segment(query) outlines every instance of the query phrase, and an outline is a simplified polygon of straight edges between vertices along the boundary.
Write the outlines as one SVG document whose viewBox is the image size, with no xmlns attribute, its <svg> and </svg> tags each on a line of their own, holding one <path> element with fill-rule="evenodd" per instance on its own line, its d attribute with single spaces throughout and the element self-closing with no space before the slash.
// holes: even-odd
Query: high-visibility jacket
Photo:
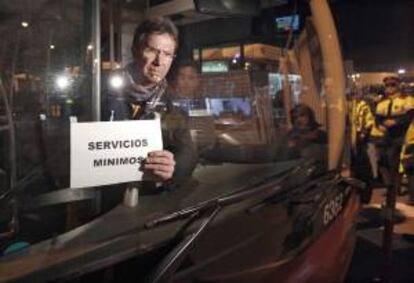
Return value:
<svg viewBox="0 0 414 283">
<path fill-rule="evenodd" d="M 392 140 L 405 137 L 406 132 L 408 127 L 411 121 L 411 114 L 414 109 L 414 101 L 413 97 L 400 94 L 401 93 L 397 93 L 384 99 L 377 104 L 375 112 L 375 119 L 377 126 L 383 125 L 385 128 L 384 121 L 388 119 L 392 119 L 396 121 L 395 125 L 391 127 L 388 127 L 386 132 L 383 137 Z"/>
<path fill-rule="evenodd" d="M 399 172 L 402 173 L 409 173 L 413 174 L 414 172 L 408 172 L 414 170 L 414 121 L 411 121 L 409 128 L 407 130 L 401 152 L 400 159 L 400 165 Z"/>
<path fill-rule="evenodd" d="M 354 147 L 359 140 L 365 138 L 369 133 L 371 129 L 375 123 L 375 119 L 371 111 L 371 109 L 367 102 L 363 100 L 352 100 L 351 122 L 352 130 L 351 129 L 352 140 L 352 144 Z"/>
<path fill-rule="evenodd" d="M 375 143 L 376 141 L 380 142 L 384 140 L 386 133 L 386 132 L 382 130 L 378 127 L 376 123 L 374 123 L 374 125 L 371 129 L 369 136 L 370 136 L 370 141 L 374 142 Z"/>
</svg>

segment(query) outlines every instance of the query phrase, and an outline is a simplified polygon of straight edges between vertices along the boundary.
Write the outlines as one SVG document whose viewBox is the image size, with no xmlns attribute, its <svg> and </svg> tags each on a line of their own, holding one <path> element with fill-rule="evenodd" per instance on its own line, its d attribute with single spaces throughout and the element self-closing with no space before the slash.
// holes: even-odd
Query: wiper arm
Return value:
<svg viewBox="0 0 414 283">
<path fill-rule="evenodd" d="M 154 271 L 150 273 L 145 282 L 150 283 L 154 283 L 169 282 L 169 280 L 182 263 L 191 250 L 191 248 L 200 235 L 204 232 L 217 215 L 221 209 L 218 205 L 214 210 L 211 211 L 207 217 L 205 217 L 201 223 L 194 232 L 184 236 L 183 240 L 177 245 L 163 258 L 161 262 Z M 193 217 L 189 224 L 186 225 L 181 229 L 180 234 L 182 234 L 184 230 L 193 222 L 199 217 Z"/>
<path fill-rule="evenodd" d="M 179 244 L 174 247 L 161 262 L 144 282 L 152 283 L 170 282 L 176 271 L 190 252 L 199 236 L 204 232 L 221 210 L 225 206 L 237 203 L 263 192 L 274 194 L 274 190 L 275 186 L 279 187 L 288 178 L 299 171 L 301 171 L 303 166 L 299 166 L 292 170 L 271 176 L 253 184 L 247 184 L 240 190 L 223 197 L 204 202 L 196 205 L 170 214 L 147 223 L 144 227 L 148 228 L 152 228 L 162 224 L 191 216 L 190 220 L 182 227 L 177 235 L 183 237 Z M 201 218 L 203 219 L 197 229 L 193 232 L 189 234 L 183 234 L 193 223 Z M 269 181 L 275 179 L 274 184 L 269 187 Z M 247 190 L 253 186 L 255 187 L 251 190 Z"/>
<path fill-rule="evenodd" d="M 194 206 L 189 207 L 172 213 L 148 222 L 143 226 L 148 229 L 153 228 L 162 224 L 170 223 L 171 222 L 182 219 L 192 216 L 196 214 L 199 214 L 214 207 L 218 206 L 218 199 L 214 199 L 204 202 L 200 203 Z"/>
<path fill-rule="evenodd" d="M 206 201 L 184 209 L 180 210 L 145 223 L 145 228 L 149 229 L 165 224 L 189 217 L 217 207 L 222 207 L 234 204 L 250 198 L 260 193 L 266 193 L 270 195 L 275 194 L 275 189 L 279 190 L 281 184 L 291 176 L 310 168 L 314 162 L 312 159 L 311 161 L 305 162 L 291 170 L 286 170 L 277 174 L 273 174 L 245 185 L 241 189 L 226 196 Z M 273 179 L 273 186 L 269 186 L 269 182 L 272 182 Z"/>
</svg>

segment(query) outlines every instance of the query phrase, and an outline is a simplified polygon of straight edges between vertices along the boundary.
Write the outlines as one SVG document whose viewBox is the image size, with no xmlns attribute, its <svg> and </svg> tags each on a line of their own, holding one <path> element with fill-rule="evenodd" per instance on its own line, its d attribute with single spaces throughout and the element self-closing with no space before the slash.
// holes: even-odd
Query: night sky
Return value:
<svg viewBox="0 0 414 283">
<path fill-rule="evenodd" d="M 394 71 L 401 67 L 414 70 L 414 0 L 338 0 L 332 6 L 335 19 L 336 19 L 343 49 L 343 54 L 346 59 L 353 59 L 355 71 Z"/>
</svg>

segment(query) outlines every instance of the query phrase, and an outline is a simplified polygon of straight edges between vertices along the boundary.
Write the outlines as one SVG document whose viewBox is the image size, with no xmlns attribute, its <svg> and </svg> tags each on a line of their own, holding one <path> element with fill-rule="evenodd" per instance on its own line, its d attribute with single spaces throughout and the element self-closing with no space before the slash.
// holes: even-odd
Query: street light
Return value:
<svg viewBox="0 0 414 283">
<path fill-rule="evenodd" d="M 406 72 L 406 70 L 402 68 L 401 67 L 398 71 L 398 74 L 405 74 Z"/>
</svg>

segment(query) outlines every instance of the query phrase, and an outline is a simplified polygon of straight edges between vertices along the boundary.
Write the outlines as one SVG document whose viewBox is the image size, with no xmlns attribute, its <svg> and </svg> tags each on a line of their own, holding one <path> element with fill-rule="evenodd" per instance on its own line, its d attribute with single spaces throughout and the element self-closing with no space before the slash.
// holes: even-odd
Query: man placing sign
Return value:
<svg viewBox="0 0 414 283">
<path fill-rule="evenodd" d="M 103 115 L 115 120 L 138 120 L 153 119 L 157 116 L 161 118 L 162 133 L 164 149 L 150 152 L 143 164 L 143 169 L 149 171 L 160 181 L 166 181 L 172 178 L 181 178 L 190 175 L 196 163 L 196 156 L 185 116 L 172 106 L 172 102 L 167 91 L 167 82 L 165 78 L 172 64 L 178 45 L 178 30 L 171 21 L 165 18 L 158 17 L 145 20 L 136 28 L 131 49 L 134 61 L 121 70 L 114 73 L 110 78 L 110 82 L 119 82 L 118 87 L 110 86 L 110 94 L 108 98 L 108 107 Z"/>
<path fill-rule="evenodd" d="M 172 64 L 178 46 L 178 31 L 171 21 L 162 17 L 158 17 L 145 20 L 136 28 L 131 48 L 134 61 L 122 69 L 115 71 L 109 79 L 109 94 L 105 104 L 103 116 L 110 120 L 147 120 L 159 118 L 161 122 L 162 134 L 164 149 L 149 152 L 148 156 L 143 162 L 142 169 L 154 176 L 157 181 L 163 182 L 176 179 L 180 179 L 190 176 L 197 160 L 187 124 L 187 117 L 173 106 L 167 90 L 167 82 L 165 78 Z"/>
<path fill-rule="evenodd" d="M 112 120 L 140 120 L 153 119 L 157 117 L 161 119 L 162 134 L 164 149 L 149 152 L 148 156 L 143 163 L 143 169 L 151 173 L 160 181 L 165 181 L 175 178 L 189 177 L 196 163 L 196 156 L 187 124 L 187 118 L 180 112 L 172 106 L 172 102 L 167 91 L 167 82 L 165 78 L 172 64 L 178 45 L 178 30 L 171 21 L 162 17 L 146 19 L 136 28 L 131 49 L 134 61 L 121 70 L 116 71 L 110 78 L 110 91 L 104 115 Z"/>
</svg>

